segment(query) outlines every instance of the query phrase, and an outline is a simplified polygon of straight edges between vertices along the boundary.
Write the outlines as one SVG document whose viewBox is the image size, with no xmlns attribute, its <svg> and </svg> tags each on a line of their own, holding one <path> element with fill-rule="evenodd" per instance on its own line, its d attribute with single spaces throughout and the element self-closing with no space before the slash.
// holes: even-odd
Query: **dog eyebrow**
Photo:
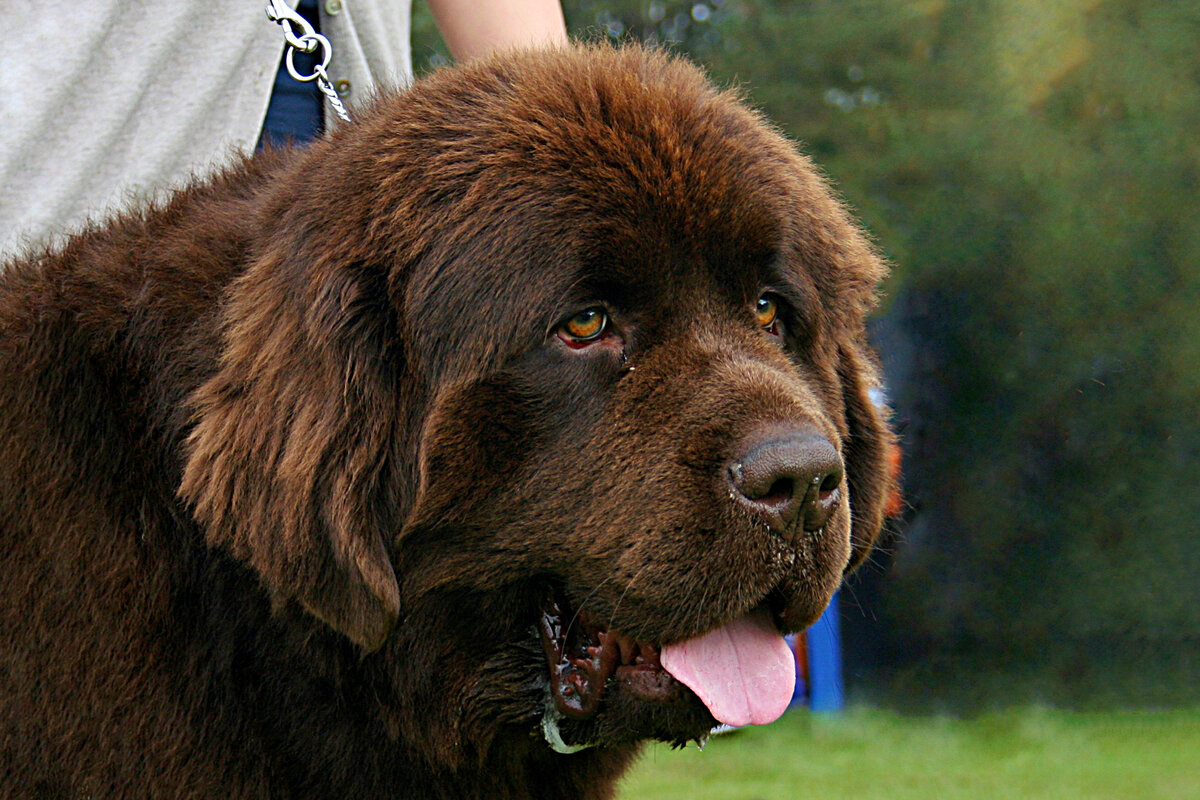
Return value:
<svg viewBox="0 0 1200 800">
<path fill-rule="evenodd" d="M 609 303 L 619 308 L 637 304 L 640 294 L 645 293 L 646 274 L 629 270 L 626 260 L 615 257 L 582 258 L 557 293 L 556 306 L 564 310 L 580 303 L 593 302 Z"/>
<path fill-rule="evenodd" d="M 815 283 L 805 270 L 785 266 L 780 260 L 776 260 L 763 272 L 762 286 L 780 295 L 791 307 L 797 319 L 806 326 L 815 326 L 821 317 L 821 302 L 819 292 Z"/>
</svg>

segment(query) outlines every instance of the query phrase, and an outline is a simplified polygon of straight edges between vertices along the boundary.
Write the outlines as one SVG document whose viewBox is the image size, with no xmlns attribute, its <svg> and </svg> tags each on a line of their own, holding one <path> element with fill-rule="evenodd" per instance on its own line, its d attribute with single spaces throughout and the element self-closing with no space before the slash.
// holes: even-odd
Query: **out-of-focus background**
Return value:
<svg viewBox="0 0 1200 800">
<path fill-rule="evenodd" d="M 1200 797 L 1200 289 L 1200 2 L 1135 0 L 565 0 L 568 25 L 576 38 L 655 42 L 704 64 L 718 84 L 737 86 L 821 165 L 895 265 L 873 326 L 904 451 L 905 510 L 872 559 L 840 593 L 840 620 L 847 710 L 830 716 L 797 710 L 771 728 L 716 738 L 703 755 L 652 750 L 622 796 L 698 797 Z M 414 57 L 419 73 L 447 62 L 428 17 L 418 8 Z"/>
</svg>

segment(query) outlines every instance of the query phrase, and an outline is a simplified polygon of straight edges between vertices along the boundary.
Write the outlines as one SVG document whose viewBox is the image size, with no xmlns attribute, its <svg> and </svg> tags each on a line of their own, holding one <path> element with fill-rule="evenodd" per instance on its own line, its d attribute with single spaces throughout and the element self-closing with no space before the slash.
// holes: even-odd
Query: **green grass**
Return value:
<svg viewBox="0 0 1200 800">
<path fill-rule="evenodd" d="M 836 715 L 817 715 L 794 710 L 772 726 L 713 737 L 702 753 L 693 746 L 675 752 L 666 746 L 652 746 L 621 784 L 620 800 L 788 800 L 808 798 L 823 800 L 994 800 L 1200 800 L 1200 711 L 1077 713 L 1027 707 L 965 719 L 945 717 L 905 717 L 879 710 L 857 709 Z"/>
</svg>

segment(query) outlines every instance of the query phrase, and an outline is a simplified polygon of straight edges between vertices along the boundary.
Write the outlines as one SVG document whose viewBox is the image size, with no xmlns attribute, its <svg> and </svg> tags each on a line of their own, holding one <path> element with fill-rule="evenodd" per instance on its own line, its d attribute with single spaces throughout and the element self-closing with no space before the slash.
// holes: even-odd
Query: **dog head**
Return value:
<svg viewBox="0 0 1200 800">
<path fill-rule="evenodd" d="M 480 742 L 496 721 L 528 726 L 550 718 L 561 745 L 695 738 L 753 697 L 725 697 L 687 648 L 716 631 L 749 654 L 814 621 L 848 570 L 861 561 L 880 527 L 888 481 L 884 453 L 890 435 L 866 393 L 876 376 L 862 326 L 884 266 L 808 160 L 730 93 L 717 91 L 690 65 L 654 52 L 600 49 L 504 56 L 442 72 L 376 108 L 289 166 L 263 211 L 265 238 L 254 262 L 229 293 L 223 361 L 194 398 L 196 417 L 182 492 L 215 542 L 253 566 L 276 601 L 297 603 L 380 658 L 396 664 L 395 678 L 437 707 L 428 731 L 472 729 Z"/>
</svg>

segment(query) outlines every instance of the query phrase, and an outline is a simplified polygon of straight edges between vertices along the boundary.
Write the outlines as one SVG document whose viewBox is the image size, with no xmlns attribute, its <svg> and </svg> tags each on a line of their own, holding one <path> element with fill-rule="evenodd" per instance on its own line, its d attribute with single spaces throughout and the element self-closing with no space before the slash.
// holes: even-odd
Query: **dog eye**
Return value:
<svg viewBox="0 0 1200 800">
<path fill-rule="evenodd" d="M 559 331 L 561 336 L 570 343 L 577 344 L 586 344 L 600 339 L 607 330 L 609 322 L 608 314 L 603 308 L 593 307 L 585 310 L 571 318 L 560 327 Z"/>
<path fill-rule="evenodd" d="M 778 335 L 778 303 L 773 297 L 765 294 L 757 300 L 755 308 L 755 314 L 758 324 L 765 330 L 770 333 Z"/>
</svg>

